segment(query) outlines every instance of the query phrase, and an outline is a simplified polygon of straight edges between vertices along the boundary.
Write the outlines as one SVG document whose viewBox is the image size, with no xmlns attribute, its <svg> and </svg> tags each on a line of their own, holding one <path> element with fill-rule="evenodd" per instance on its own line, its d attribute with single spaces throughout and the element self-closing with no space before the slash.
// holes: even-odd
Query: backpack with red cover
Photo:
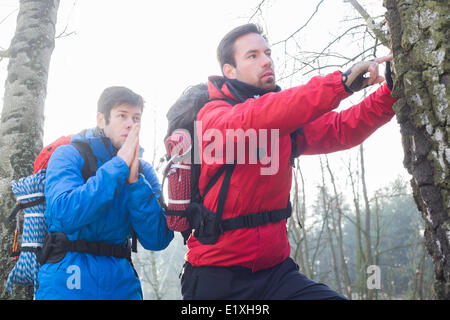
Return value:
<svg viewBox="0 0 450 320">
<path fill-rule="evenodd" d="M 193 150 L 194 124 L 198 111 L 209 101 L 209 97 L 207 85 L 203 83 L 188 88 L 169 110 L 167 114 L 169 125 L 165 139 L 166 156 L 168 163 L 165 168 L 162 182 L 163 186 L 166 179 L 168 180 L 167 221 L 168 227 L 175 231 L 181 232 L 186 240 L 190 233 L 190 226 L 185 211 L 191 202 L 196 202 L 201 198 L 198 189 L 198 182 L 200 174 L 200 164 L 194 164 L 193 158 L 195 150 Z"/>
<path fill-rule="evenodd" d="M 63 145 L 69 144 L 71 139 L 73 135 L 69 135 L 67 136 L 63 136 L 59 138 L 53 142 L 43 148 L 37 157 L 34 162 L 34 173 L 36 173 L 40 170 L 42 169 L 46 169 L 50 158 L 55 149 L 60 146 Z"/>
</svg>

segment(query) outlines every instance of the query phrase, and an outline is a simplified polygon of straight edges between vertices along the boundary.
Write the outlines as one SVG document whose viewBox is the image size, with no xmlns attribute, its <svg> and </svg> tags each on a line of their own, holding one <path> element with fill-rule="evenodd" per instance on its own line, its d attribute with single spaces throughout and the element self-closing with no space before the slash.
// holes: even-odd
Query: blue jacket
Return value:
<svg viewBox="0 0 450 320">
<path fill-rule="evenodd" d="M 75 135 L 71 140 L 88 142 L 98 161 L 96 175 L 91 177 L 85 182 L 81 174 L 84 161 L 77 149 L 70 144 L 58 147 L 52 155 L 47 168 L 45 193 L 47 206 L 45 216 L 49 232 L 64 232 L 70 240 L 98 241 L 125 246 L 133 228 L 142 246 L 149 250 L 161 250 L 167 247 L 173 237 L 173 232 L 167 228 L 165 213 L 158 201 L 161 189 L 158 179 L 151 165 L 141 160 L 144 173 L 135 184 L 128 184 L 129 169 L 124 160 L 116 156 L 109 139 L 102 138 L 98 130 L 90 129 L 84 134 Z M 38 276 L 39 287 L 35 299 L 142 299 L 141 284 L 130 263 L 124 258 L 117 258 L 109 256 L 96 256 L 86 253 L 68 252 L 60 262 L 44 264 L 40 269 Z"/>
</svg>

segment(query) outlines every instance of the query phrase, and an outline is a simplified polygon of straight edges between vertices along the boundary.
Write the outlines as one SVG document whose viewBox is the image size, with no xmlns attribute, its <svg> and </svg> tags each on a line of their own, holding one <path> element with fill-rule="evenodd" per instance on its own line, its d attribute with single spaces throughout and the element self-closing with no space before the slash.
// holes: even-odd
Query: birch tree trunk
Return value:
<svg viewBox="0 0 450 320">
<path fill-rule="evenodd" d="M 450 133 L 450 111 L 448 107 L 449 93 L 448 89 L 450 64 L 449 59 L 450 19 L 450 8 L 447 0 L 385 0 L 386 15 L 391 35 L 391 46 L 394 56 L 395 77 L 393 95 L 399 99 L 394 108 L 400 125 L 405 156 L 404 165 L 412 176 L 411 183 L 416 203 L 426 223 L 425 236 L 426 247 L 434 262 L 435 284 L 435 294 L 437 299 L 450 299 L 450 252 L 449 248 L 450 228 L 450 171 L 449 167 L 450 157 L 449 137 Z"/>
<path fill-rule="evenodd" d="M 9 272 L 13 266 L 10 256 L 14 232 L 14 223 L 7 223 L 5 219 L 11 211 L 15 204 L 15 198 L 11 192 L 10 181 L 33 173 L 33 161 L 42 147 L 44 116 L 44 108 L 50 60 L 55 45 L 55 29 L 59 0 L 21 0 L 15 33 L 9 48 L 2 55 L 9 59 L 8 74 L 5 84 L 4 103 L 1 116 L 0 131 L 0 236 L 1 240 L 0 255 L 0 294 L 3 299 L 5 283 Z M 31 298 L 30 292 L 20 291 L 8 298 L 18 299 Z"/>
</svg>

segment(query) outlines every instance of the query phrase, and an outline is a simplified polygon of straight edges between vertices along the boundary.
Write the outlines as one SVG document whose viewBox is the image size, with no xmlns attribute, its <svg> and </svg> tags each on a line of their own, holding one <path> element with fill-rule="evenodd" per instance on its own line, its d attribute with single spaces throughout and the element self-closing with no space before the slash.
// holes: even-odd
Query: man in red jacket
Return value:
<svg viewBox="0 0 450 320">
<path fill-rule="evenodd" d="M 300 273 L 296 264 L 289 256 L 290 248 L 286 230 L 286 219 L 291 213 L 289 198 L 292 176 L 292 158 L 301 154 L 317 154 L 333 152 L 350 148 L 359 144 L 378 128 L 389 121 L 395 115 L 391 107 L 395 101 L 385 83 L 360 103 L 339 113 L 333 111 L 343 99 L 368 86 L 385 81 L 378 73 L 378 64 L 392 59 L 386 57 L 356 64 L 344 74 L 339 71 L 323 76 L 314 77 L 307 84 L 282 91 L 276 84 L 271 51 L 259 28 L 252 23 L 232 29 L 221 41 L 218 48 L 218 59 L 221 65 L 224 77 L 209 77 L 208 89 L 211 101 L 204 106 L 197 115 L 196 129 L 202 161 L 199 188 L 204 207 L 209 215 L 219 217 L 215 236 L 199 230 L 192 234 L 187 243 L 188 249 L 181 279 L 183 299 L 346 299 L 325 285 L 309 279 Z M 252 132 L 268 134 L 268 140 L 275 143 L 254 145 L 250 141 Z M 247 154 L 240 158 L 238 145 L 243 143 Z M 259 160 L 265 159 L 270 161 L 249 161 L 255 154 Z M 263 170 L 272 167 L 268 174 L 262 174 Z M 221 143 L 225 152 L 218 150 Z M 235 134 L 240 130 L 246 134 Z M 230 151 L 234 159 L 229 159 Z M 370 77 L 364 77 L 369 71 Z"/>
</svg>

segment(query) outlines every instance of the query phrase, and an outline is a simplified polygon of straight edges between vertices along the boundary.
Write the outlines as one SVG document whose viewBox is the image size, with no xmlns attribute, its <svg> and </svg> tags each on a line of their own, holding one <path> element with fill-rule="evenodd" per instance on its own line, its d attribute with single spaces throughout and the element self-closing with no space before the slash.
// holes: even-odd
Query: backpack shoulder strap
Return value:
<svg viewBox="0 0 450 320">
<path fill-rule="evenodd" d="M 234 163 L 232 164 L 227 164 L 223 166 L 225 169 L 225 176 L 221 187 L 219 192 L 217 208 L 216 213 L 217 214 L 216 218 L 216 222 L 219 226 L 220 227 L 221 225 L 223 213 L 228 192 L 230 185 L 231 177 L 235 168 L 235 164 Z M 224 231 L 225 230 L 220 230 L 222 235 Z"/>
<path fill-rule="evenodd" d="M 71 143 L 78 151 L 83 158 L 84 162 L 82 170 L 82 175 L 85 181 L 86 181 L 92 176 L 94 176 L 97 170 L 97 159 L 88 143 L 86 143 L 78 141 L 73 141 L 75 142 L 71 142 Z"/>
<path fill-rule="evenodd" d="M 296 139 L 297 135 L 305 136 L 302 128 L 299 128 L 290 134 L 291 142 L 291 151 L 290 162 L 293 167 L 295 167 L 295 158 L 301 155 L 301 151 L 297 148 L 297 144 Z"/>
</svg>

